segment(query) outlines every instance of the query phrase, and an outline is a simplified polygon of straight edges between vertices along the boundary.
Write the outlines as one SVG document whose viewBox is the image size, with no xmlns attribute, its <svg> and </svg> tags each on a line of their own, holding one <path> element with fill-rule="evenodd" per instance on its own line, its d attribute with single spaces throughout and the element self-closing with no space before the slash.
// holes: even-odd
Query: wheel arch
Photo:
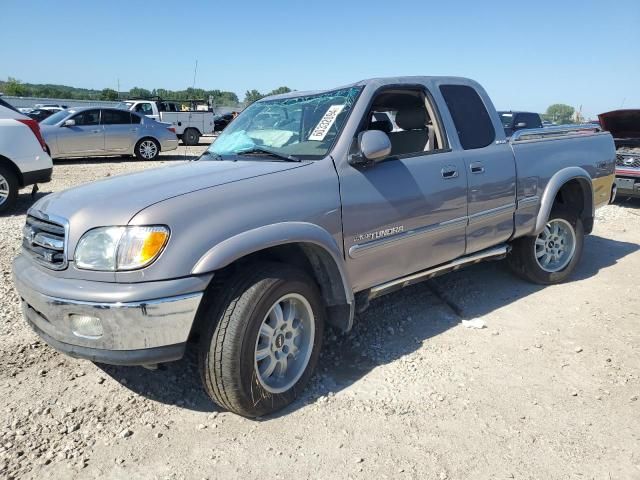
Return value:
<svg viewBox="0 0 640 480">
<path fill-rule="evenodd" d="M 590 233 L 593 227 L 594 211 L 593 189 L 591 176 L 583 168 L 577 167 L 569 167 L 559 171 L 551 178 L 546 187 L 542 196 L 540 208 L 536 220 L 534 234 L 536 235 L 542 231 L 550 216 L 553 207 L 558 204 L 564 204 L 577 211 L 584 225 L 585 233 Z"/>
<path fill-rule="evenodd" d="M 287 222 L 259 227 L 236 235 L 212 247 L 200 258 L 193 268 L 191 273 L 195 275 L 219 271 L 234 265 L 241 265 L 246 268 L 247 263 L 266 260 L 273 260 L 292 264 L 306 271 L 316 280 L 328 310 L 328 322 L 345 332 L 352 328 L 354 312 L 354 298 L 346 272 L 341 252 L 332 236 L 323 228 L 313 224 L 302 222 Z"/>
<path fill-rule="evenodd" d="M 24 187 L 24 177 L 21 171 L 18 167 L 13 161 L 6 157 L 0 154 L 0 165 L 5 166 L 11 170 L 15 174 L 19 184 L 20 188 Z"/>
</svg>

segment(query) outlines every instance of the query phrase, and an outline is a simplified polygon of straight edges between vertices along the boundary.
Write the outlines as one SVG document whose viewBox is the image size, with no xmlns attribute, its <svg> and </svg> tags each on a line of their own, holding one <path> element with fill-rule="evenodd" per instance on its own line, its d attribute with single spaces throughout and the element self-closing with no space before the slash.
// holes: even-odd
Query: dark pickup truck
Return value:
<svg viewBox="0 0 640 480">
<path fill-rule="evenodd" d="M 539 113 L 518 111 L 498 111 L 499 116 L 507 137 L 509 137 L 518 130 L 543 128 L 543 125 Z"/>
</svg>

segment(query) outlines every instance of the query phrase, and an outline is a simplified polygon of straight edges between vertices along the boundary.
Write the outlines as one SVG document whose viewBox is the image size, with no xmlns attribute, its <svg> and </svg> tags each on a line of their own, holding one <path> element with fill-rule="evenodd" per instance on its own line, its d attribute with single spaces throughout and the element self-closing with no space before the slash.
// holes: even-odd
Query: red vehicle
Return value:
<svg viewBox="0 0 640 480">
<path fill-rule="evenodd" d="M 614 138 L 616 149 L 616 186 L 618 195 L 640 197 L 640 109 L 625 109 L 607 112 L 598 115 L 601 127 L 605 130 L 610 132 Z"/>
</svg>

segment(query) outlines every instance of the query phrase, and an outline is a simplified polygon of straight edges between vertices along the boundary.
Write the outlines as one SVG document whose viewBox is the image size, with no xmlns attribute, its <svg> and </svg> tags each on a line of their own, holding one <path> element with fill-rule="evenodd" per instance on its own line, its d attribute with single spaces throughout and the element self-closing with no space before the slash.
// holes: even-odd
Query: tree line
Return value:
<svg viewBox="0 0 640 480">
<path fill-rule="evenodd" d="M 136 98 L 146 98 L 154 96 L 175 100 L 190 100 L 197 99 L 208 100 L 211 96 L 215 105 L 223 105 L 236 106 L 240 101 L 236 93 L 217 89 L 209 90 L 198 88 L 189 88 L 182 90 L 173 90 L 157 88 L 151 90 L 139 87 L 133 87 L 129 91 L 119 92 L 111 88 L 105 88 L 101 90 L 81 88 L 64 85 L 52 84 L 37 84 L 25 83 L 10 76 L 6 81 L 0 80 L 0 92 L 10 96 L 27 97 L 37 97 L 86 100 L 102 100 L 115 101 L 119 99 Z M 244 102 L 248 104 L 268 95 L 291 92 L 289 87 L 280 87 L 264 95 L 255 89 L 246 92 Z"/>
<path fill-rule="evenodd" d="M 134 98 L 148 98 L 154 96 L 175 100 L 189 100 L 198 99 L 207 100 L 212 97 L 214 105 L 224 105 L 235 106 L 240 102 L 236 93 L 227 91 L 190 88 L 175 91 L 159 88 L 149 90 L 141 87 L 134 87 L 125 92 L 118 92 L 114 89 L 106 88 L 101 90 L 89 89 L 53 84 L 37 84 L 25 83 L 10 76 L 6 81 L 0 80 L 0 92 L 10 96 L 90 100 L 104 100 L 115 101 L 119 99 Z M 559 124 L 571 123 L 574 119 L 575 109 L 569 105 L 561 104 L 553 104 L 541 115 L 543 119 Z M 246 91 L 243 101 L 246 105 L 250 104 L 266 96 L 287 93 L 293 91 L 289 87 L 283 86 L 264 94 L 255 89 Z"/>
</svg>

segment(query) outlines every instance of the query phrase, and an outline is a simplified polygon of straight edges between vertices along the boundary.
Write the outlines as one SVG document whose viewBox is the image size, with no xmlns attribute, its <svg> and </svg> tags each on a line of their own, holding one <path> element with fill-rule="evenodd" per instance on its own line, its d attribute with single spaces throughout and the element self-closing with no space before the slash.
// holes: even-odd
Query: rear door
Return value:
<svg viewBox="0 0 640 480">
<path fill-rule="evenodd" d="M 500 123 L 493 121 L 489 113 L 494 108 L 485 92 L 480 92 L 468 85 L 443 85 L 439 86 L 458 134 L 458 141 L 462 150 L 468 181 L 468 217 L 466 254 L 473 253 L 507 240 L 513 234 L 516 191 L 516 178 L 515 161 L 511 147 L 506 141 Z"/>
<path fill-rule="evenodd" d="M 91 109 L 82 111 L 69 118 L 75 121 L 75 125 L 67 127 L 61 126 L 58 132 L 58 144 L 61 155 L 71 155 L 76 156 L 86 154 L 96 155 L 97 154 L 103 154 L 105 150 L 104 130 L 100 122 L 100 109 Z"/>
<path fill-rule="evenodd" d="M 121 153 L 126 152 L 132 149 L 136 136 L 137 125 L 131 125 L 131 118 L 132 114 L 127 110 L 107 109 L 102 109 L 101 122 L 104 128 L 105 136 L 105 149 L 106 153 Z"/>
</svg>

